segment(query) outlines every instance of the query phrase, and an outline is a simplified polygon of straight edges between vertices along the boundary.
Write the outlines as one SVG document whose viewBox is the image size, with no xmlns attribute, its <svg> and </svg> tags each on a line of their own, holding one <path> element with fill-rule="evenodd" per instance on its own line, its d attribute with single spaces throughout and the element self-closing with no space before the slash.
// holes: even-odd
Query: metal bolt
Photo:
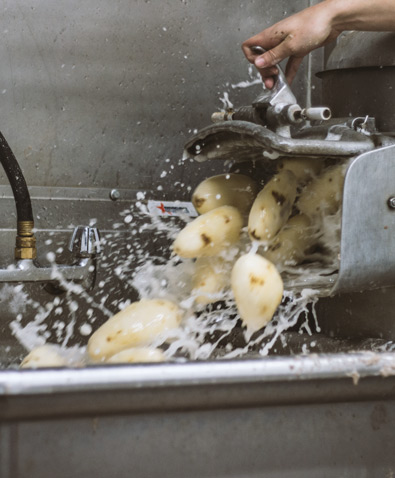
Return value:
<svg viewBox="0 0 395 478">
<path fill-rule="evenodd" d="M 114 201 L 118 200 L 121 196 L 120 191 L 116 189 L 112 189 L 114 190 L 111 190 L 110 194 L 110 198 Z"/>
<path fill-rule="evenodd" d="M 392 209 L 395 209 L 395 197 L 390 197 L 387 202 L 388 206 Z"/>
</svg>

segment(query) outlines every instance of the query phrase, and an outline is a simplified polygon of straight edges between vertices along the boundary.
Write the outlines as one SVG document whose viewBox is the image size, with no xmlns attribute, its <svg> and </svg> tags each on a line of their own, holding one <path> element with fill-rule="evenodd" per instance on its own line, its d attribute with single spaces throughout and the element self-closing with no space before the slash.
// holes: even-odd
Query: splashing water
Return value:
<svg viewBox="0 0 395 478">
<path fill-rule="evenodd" d="M 327 291 L 335 281 L 338 265 L 341 212 L 322 218 L 319 241 L 323 247 L 306 257 L 306 263 L 300 266 L 286 265 L 280 269 L 285 285 L 284 297 L 271 322 L 263 329 L 251 335 L 242 326 L 232 292 L 229 288 L 216 296 L 214 302 L 208 305 L 198 305 L 193 292 L 192 279 L 196 268 L 194 260 L 182 260 L 172 254 L 170 245 L 190 217 L 164 217 L 151 214 L 148 209 L 146 195 L 140 192 L 135 201 L 119 213 L 113 224 L 113 231 L 105 233 L 102 238 L 103 255 L 100 260 L 101 275 L 93 292 L 88 292 L 82 286 L 65 281 L 60 274 L 55 262 L 55 253 L 46 254 L 53 269 L 53 275 L 66 292 L 58 297 L 46 296 L 46 302 L 32 297 L 25 286 L 4 286 L 0 293 L 0 300 L 7 301 L 15 318 L 10 325 L 13 335 L 27 351 L 47 343 L 56 343 L 61 353 L 71 365 L 86 363 L 85 352 L 86 344 L 90 334 L 109 318 L 138 299 L 168 299 L 179 305 L 185 314 L 180 327 L 158 337 L 153 341 L 152 346 L 163 348 L 169 360 L 185 360 L 228 359 L 251 356 L 267 356 L 279 341 L 285 342 L 284 332 L 294 327 L 310 335 L 320 331 L 314 312 L 314 306 L 323 291 Z M 259 244 L 242 239 L 238 245 L 224 252 L 224 259 L 233 262 L 242 254 L 256 252 Z M 129 241 L 125 241 L 125 233 L 119 232 L 122 228 L 128 231 Z M 307 320 L 312 315 L 315 322 Z"/>
<path fill-rule="evenodd" d="M 89 334 L 98 327 L 95 323 L 99 311 L 105 320 L 134 301 L 128 294 L 107 305 L 114 276 L 122 281 L 127 290 L 137 291 L 137 299 L 165 298 L 178 304 L 184 310 L 184 320 L 179 328 L 157 337 L 151 346 L 164 348 L 166 357 L 170 360 L 203 360 L 215 358 L 228 359 L 239 357 L 268 355 L 285 330 L 296 325 L 303 314 L 307 317 L 311 307 L 318 299 L 321 290 L 305 286 L 311 279 L 311 271 L 302 267 L 285 269 L 282 274 L 291 276 L 292 290 L 299 279 L 299 293 L 286 288 L 283 301 L 271 322 L 262 330 L 252 335 L 242 328 L 232 292 L 228 289 L 218 296 L 216 302 L 204 306 L 196 304 L 192 289 L 192 279 L 195 269 L 194 260 L 183 260 L 171 254 L 170 244 L 190 218 L 165 218 L 150 214 L 142 199 L 120 213 L 121 218 L 133 217 L 133 221 L 125 222 L 133 234 L 134 242 L 127 255 L 107 253 L 101 260 L 103 268 L 112 267 L 112 276 L 98 282 L 95 295 L 87 292 L 82 286 L 65 281 L 60 275 L 55 262 L 55 254 L 47 254 L 53 268 L 53 276 L 65 290 L 64 298 L 55 297 L 43 305 L 31 298 L 22 285 L 3 287 L 0 299 L 8 301 L 16 318 L 10 325 L 13 334 L 27 351 L 49 342 L 58 344 L 59 353 L 73 366 L 86 363 L 85 346 Z M 256 251 L 258 244 L 243 240 L 224 254 L 225 258 L 234 262 L 240 254 Z M 327 228 L 328 232 L 326 240 L 338 241 L 338 236 L 332 232 L 336 223 L 339 230 L 339 218 L 330 217 Z M 23 320 L 29 308 L 36 311 L 33 320 Z M 113 241 L 114 235 L 103 239 L 103 249 Z M 307 319 L 300 327 L 311 334 Z M 328 270 L 333 270 L 338 261 L 334 260 L 328 266 Z M 76 334 L 80 336 L 79 344 L 73 344 Z M 81 301 L 88 309 L 80 310 Z M 337 256 L 338 245 L 332 249 Z M 49 316 L 57 319 L 48 322 Z M 147 247 L 146 236 L 151 244 Z M 315 328 L 319 331 L 318 323 Z"/>
</svg>

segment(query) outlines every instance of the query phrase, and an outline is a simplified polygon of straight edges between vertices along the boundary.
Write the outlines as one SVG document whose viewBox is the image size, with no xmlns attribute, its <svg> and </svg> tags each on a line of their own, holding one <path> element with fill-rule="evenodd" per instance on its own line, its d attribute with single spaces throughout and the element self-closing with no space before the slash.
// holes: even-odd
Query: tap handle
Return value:
<svg viewBox="0 0 395 478">
<path fill-rule="evenodd" d="M 273 106 L 277 104 L 286 104 L 290 105 L 297 104 L 297 101 L 290 87 L 280 66 L 276 65 L 279 72 L 275 80 L 274 86 L 271 90 L 267 89 L 255 100 L 254 105 L 258 106 L 260 104 L 269 104 Z M 266 50 L 259 46 L 254 46 L 250 49 L 257 55 L 262 55 Z"/>
<path fill-rule="evenodd" d="M 92 257 L 101 254 L 100 239 L 100 234 L 98 229 L 93 227 L 83 226 L 79 226 L 74 229 L 69 245 L 69 251 L 74 253 L 80 257 Z"/>
</svg>

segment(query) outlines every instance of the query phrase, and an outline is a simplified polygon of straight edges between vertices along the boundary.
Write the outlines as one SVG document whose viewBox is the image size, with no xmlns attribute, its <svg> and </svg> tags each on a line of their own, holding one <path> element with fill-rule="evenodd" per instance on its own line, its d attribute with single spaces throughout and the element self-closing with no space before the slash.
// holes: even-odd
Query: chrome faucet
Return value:
<svg viewBox="0 0 395 478">
<path fill-rule="evenodd" d="M 72 264 L 60 264 L 54 263 L 47 266 L 41 266 L 35 258 L 25 258 L 16 260 L 16 262 L 5 269 L 0 269 L 0 283 L 7 282 L 21 282 L 19 283 L 31 282 L 56 283 L 61 285 L 65 281 L 70 281 L 82 284 L 87 289 L 93 288 L 96 276 L 96 266 L 97 256 L 101 253 L 99 232 L 97 228 L 81 226 L 77 226 L 74 230 L 68 249 L 74 255 L 74 260 Z"/>
<path fill-rule="evenodd" d="M 21 169 L 10 147 L 2 134 L 0 132 L 0 162 L 5 171 L 14 195 L 17 213 L 17 231 L 15 253 L 15 263 L 4 269 L 0 269 L 0 283 L 9 282 L 41 282 L 54 285 L 53 291 L 58 293 L 65 284 L 65 280 L 82 284 L 86 288 L 90 289 L 94 286 L 96 274 L 96 265 L 97 257 L 100 253 L 100 241 L 99 232 L 96 228 L 80 226 L 75 229 L 70 242 L 69 249 L 73 256 L 72 263 L 68 265 L 54 263 L 49 266 L 41 266 L 37 261 L 36 240 L 34 234 L 34 223 L 30 195 Z"/>
</svg>

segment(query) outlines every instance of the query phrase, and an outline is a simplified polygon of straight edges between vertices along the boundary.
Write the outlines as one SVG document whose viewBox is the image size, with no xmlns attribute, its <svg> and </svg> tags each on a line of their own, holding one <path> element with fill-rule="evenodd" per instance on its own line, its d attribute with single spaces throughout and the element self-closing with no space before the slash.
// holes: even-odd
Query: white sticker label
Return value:
<svg viewBox="0 0 395 478">
<path fill-rule="evenodd" d="M 158 216 L 182 216 L 197 217 L 198 213 L 191 202 L 173 201 L 160 201 L 148 200 L 148 210 L 151 215 Z"/>
</svg>

